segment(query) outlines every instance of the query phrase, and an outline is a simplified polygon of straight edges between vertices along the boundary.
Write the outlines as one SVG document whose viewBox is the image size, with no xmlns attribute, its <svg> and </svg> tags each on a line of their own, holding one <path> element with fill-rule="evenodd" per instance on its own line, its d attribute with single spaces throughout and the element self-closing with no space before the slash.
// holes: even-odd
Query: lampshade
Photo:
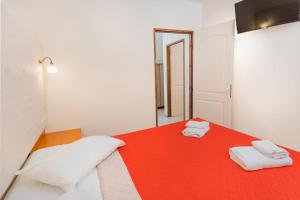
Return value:
<svg viewBox="0 0 300 200">
<path fill-rule="evenodd" d="M 47 71 L 49 74 L 54 74 L 58 72 L 58 69 L 56 65 L 52 64 L 50 64 L 49 66 L 48 64 Z"/>
</svg>

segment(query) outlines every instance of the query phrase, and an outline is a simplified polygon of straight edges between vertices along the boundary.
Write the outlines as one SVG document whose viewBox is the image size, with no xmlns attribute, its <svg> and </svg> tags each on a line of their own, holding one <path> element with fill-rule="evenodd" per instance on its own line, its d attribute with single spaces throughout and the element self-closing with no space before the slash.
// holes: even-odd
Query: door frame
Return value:
<svg viewBox="0 0 300 200">
<path fill-rule="evenodd" d="M 172 93 L 171 88 L 171 80 L 172 82 L 171 73 L 171 47 L 174 45 L 181 43 L 183 43 L 183 58 L 184 64 L 183 62 L 184 70 L 183 74 L 184 78 L 184 106 L 185 104 L 185 39 L 181 39 L 181 40 L 176 41 L 167 45 L 166 48 L 167 46 L 167 86 L 168 92 L 167 90 L 168 105 L 167 110 L 168 108 L 168 117 L 172 117 L 172 101 L 171 97 Z M 184 119 L 185 117 L 185 105 L 184 107 Z"/>
<path fill-rule="evenodd" d="M 189 35 L 190 44 L 189 59 L 189 118 L 192 119 L 193 117 L 193 68 L 194 40 L 194 31 L 190 30 L 167 29 L 162 28 L 154 28 L 153 31 L 154 52 L 154 58 L 155 86 L 155 105 L 156 121 L 156 125 L 158 128 L 158 123 L 157 98 L 158 94 L 157 93 L 157 85 L 156 76 L 157 72 L 156 65 L 156 33 L 168 33 L 181 34 L 185 34 Z"/>
</svg>

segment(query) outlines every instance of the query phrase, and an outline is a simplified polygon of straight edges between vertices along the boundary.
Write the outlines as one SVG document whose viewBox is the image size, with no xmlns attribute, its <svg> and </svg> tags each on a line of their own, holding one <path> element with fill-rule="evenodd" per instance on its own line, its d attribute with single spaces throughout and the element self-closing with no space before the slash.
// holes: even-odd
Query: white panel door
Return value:
<svg viewBox="0 0 300 200">
<path fill-rule="evenodd" d="M 170 49 L 170 72 L 171 80 L 170 78 L 171 84 L 171 115 L 172 117 L 177 116 L 184 116 L 184 42 L 180 42 L 169 47 Z"/>
<path fill-rule="evenodd" d="M 229 22 L 220 24 L 213 27 L 209 27 L 195 33 L 195 55 L 199 55 L 198 59 L 195 59 L 194 64 L 194 117 L 199 117 L 224 126 L 231 127 L 231 90 L 233 69 L 234 35 L 234 22 Z"/>
</svg>

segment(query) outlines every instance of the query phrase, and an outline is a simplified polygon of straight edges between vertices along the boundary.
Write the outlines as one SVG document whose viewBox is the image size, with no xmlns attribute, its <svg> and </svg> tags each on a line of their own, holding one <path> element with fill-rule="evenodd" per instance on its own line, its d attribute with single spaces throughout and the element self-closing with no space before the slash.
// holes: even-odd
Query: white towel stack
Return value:
<svg viewBox="0 0 300 200">
<path fill-rule="evenodd" d="M 243 147 L 234 147 L 229 150 L 230 158 L 244 169 L 248 171 L 252 171 L 261 169 L 287 166 L 291 166 L 293 162 L 289 155 L 287 151 L 277 146 L 273 143 L 269 141 L 252 141 L 253 146 Z"/>
<path fill-rule="evenodd" d="M 186 127 L 183 131 L 182 134 L 188 137 L 193 137 L 200 138 L 204 136 L 210 129 L 209 124 L 209 122 L 204 121 L 202 122 L 194 121 L 190 121 L 186 123 Z"/>
<path fill-rule="evenodd" d="M 287 151 L 284 149 L 279 147 L 273 143 L 269 141 L 265 140 L 261 140 L 263 141 L 253 141 L 252 144 L 257 150 L 265 155 L 275 159 L 280 159 L 288 157 L 289 155 L 288 151 Z"/>
</svg>

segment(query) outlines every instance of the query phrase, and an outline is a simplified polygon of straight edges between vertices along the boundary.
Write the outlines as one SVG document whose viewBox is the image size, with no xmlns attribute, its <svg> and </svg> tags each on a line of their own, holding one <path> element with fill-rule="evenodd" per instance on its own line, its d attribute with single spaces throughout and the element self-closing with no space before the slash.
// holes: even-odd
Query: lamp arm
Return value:
<svg viewBox="0 0 300 200">
<path fill-rule="evenodd" d="M 46 59 L 50 60 L 50 64 L 53 65 L 53 62 L 51 58 L 49 57 L 45 57 L 42 59 L 38 60 L 39 64 L 42 64 Z"/>
</svg>

